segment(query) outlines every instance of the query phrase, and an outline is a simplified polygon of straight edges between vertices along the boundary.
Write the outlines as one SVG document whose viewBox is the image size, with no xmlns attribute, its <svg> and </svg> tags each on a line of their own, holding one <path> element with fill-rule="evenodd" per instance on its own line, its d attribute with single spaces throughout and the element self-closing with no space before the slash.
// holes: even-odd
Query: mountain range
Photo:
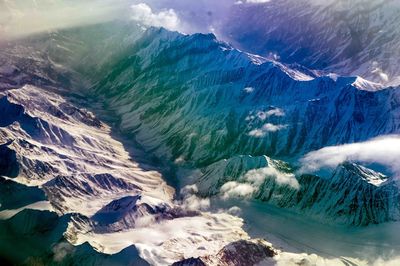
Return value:
<svg viewBox="0 0 400 266">
<path fill-rule="evenodd" d="M 260 20 L 261 14 L 253 17 L 254 28 L 244 31 L 239 23 L 230 23 L 232 44 L 222 41 L 213 34 L 184 34 L 155 27 L 146 28 L 131 21 L 121 20 L 54 30 L 0 43 L 0 255 L 5 261 L 18 264 L 95 265 L 258 265 L 360 265 L 376 263 L 381 255 L 384 262 L 399 250 L 400 238 L 394 232 L 400 220 L 400 200 L 396 146 L 400 129 L 400 87 L 390 78 L 396 76 L 397 29 L 388 29 L 387 37 L 375 37 L 385 25 L 394 26 L 396 3 L 359 5 L 342 6 L 342 1 L 323 4 L 303 0 L 285 9 L 292 1 L 278 0 L 264 6 L 239 4 L 231 10 L 243 20 L 258 12 L 268 15 L 269 21 Z M 359 242 L 342 244 L 355 247 L 345 255 L 335 250 L 327 252 L 324 244 L 305 247 L 299 237 L 285 238 L 248 223 L 237 201 L 253 210 L 262 205 L 277 211 L 276 217 L 287 219 L 287 213 L 315 222 L 342 234 L 360 234 Z M 301 24 L 303 28 L 290 27 L 306 17 L 313 18 Z M 369 252 L 362 252 L 362 242 L 369 242 Z M 343 20 L 337 27 L 329 27 L 339 18 Z M 388 63 L 384 66 L 372 64 L 375 60 Z M 260 208 L 253 217 L 264 214 Z M 361 15 L 348 14 L 349 9 Z M 379 70 L 367 68 L 371 64 Z"/>
</svg>

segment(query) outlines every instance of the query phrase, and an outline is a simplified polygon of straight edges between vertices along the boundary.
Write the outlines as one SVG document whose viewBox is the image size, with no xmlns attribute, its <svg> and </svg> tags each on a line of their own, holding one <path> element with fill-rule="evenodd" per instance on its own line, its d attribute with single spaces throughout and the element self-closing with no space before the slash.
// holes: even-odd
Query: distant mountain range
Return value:
<svg viewBox="0 0 400 266">
<path fill-rule="evenodd" d="M 274 0 L 264 4 L 234 5 L 224 24 L 219 29 L 226 38 L 241 48 L 262 55 L 278 58 L 286 63 L 299 64 L 315 69 L 347 75 L 359 75 L 371 80 L 391 85 L 399 83 L 399 78 L 400 34 L 399 30 L 400 20 L 398 14 L 400 10 L 400 3 L 395 0 L 357 0 L 353 1 L 339 0 L 335 1 L 303 0 L 296 1 L 286 0 Z"/>
</svg>

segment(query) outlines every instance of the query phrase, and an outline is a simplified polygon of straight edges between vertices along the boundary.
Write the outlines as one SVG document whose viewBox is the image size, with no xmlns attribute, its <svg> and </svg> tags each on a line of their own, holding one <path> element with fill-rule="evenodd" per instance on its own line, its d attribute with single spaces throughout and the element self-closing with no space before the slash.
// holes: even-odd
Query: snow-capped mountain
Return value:
<svg viewBox="0 0 400 266">
<path fill-rule="evenodd" d="M 399 220 L 399 188 L 391 169 L 383 169 L 353 161 L 339 164 L 333 171 L 313 173 L 299 171 L 298 159 L 310 152 L 329 146 L 365 141 L 378 136 L 400 133 L 400 88 L 384 86 L 356 76 L 325 75 L 298 65 L 291 65 L 240 51 L 220 41 L 212 34 L 185 35 L 156 28 L 145 30 L 130 23 L 116 22 L 40 34 L 26 40 L 7 43 L 0 52 L 0 76 L 2 96 L 0 100 L 0 122 L 0 192 L 8 196 L 0 198 L 0 229 L 21 226 L 21 220 L 32 221 L 21 234 L 25 237 L 38 230 L 45 246 L 54 248 L 35 251 L 35 255 L 55 258 L 59 249 L 65 254 L 60 261 L 81 260 L 86 251 L 104 264 L 115 259 L 127 264 L 126 254 L 132 252 L 137 263 L 169 265 L 178 261 L 182 265 L 231 265 L 244 260 L 243 253 L 257 254 L 251 264 L 284 262 L 292 264 L 321 262 L 320 257 L 288 253 L 261 240 L 252 240 L 242 227 L 245 221 L 224 211 L 206 212 L 211 202 L 207 197 L 242 198 L 250 197 L 324 223 L 341 223 L 349 226 L 377 224 Z M 176 198 L 174 189 L 166 181 L 173 177 L 166 176 L 155 160 L 139 163 L 120 135 L 134 139 L 144 151 L 139 156 L 154 155 L 177 173 L 197 173 L 193 176 L 178 175 L 180 183 L 189 185 Z M 13 231 L 0 241 L 21 235 Z M 107 119 L 113 126 L 108 126 L 100 119 Z M 47 221 L 41 228 L 39 219 Z"/>
<path fill-rule="evenodd" d="M 1 118 L 1 167 L 2 183 L 7 186 L 7 197 L 1 198 L 0 218 L 4 220 L 5 228 L 10 224 L 18 229 L 21 223 L 12 221 L 24 219 L 27 223 L 23 232 L 3 234 L 9 237 L 28 234 L 37 227 L 39 231 L 35 234 L 45 239 L 47 248 L 57 244 L 63 237 L 71 243 L 79 246 L 87 242 L 97 250 L 107 254 L 116 254 L 129 247 L 135 245 L 141 257 L 153 264 L 168 265 L 188 256 L 198 256 L 210 254 L 233 241 L 249 238 L 241 228 L 241 219 L 225 214 L 209 214 L 185 209 L 174 203 L 174 189 L 166 184 L 158 170 L 146 170 L 139 164 L 133 161 L 121 143 L 112 138 L 110 128 L 94 117 L 92 113 L 73 106 L 60 96 L 32 86 L 26 86 L 19 89 L 6 91 L 1 99 L 1 112 L 8 115 Z M 39 225 L 34 224 L 39 218 L 46 222 L 48 218 L 55 228 L 50 228 L 49 236 L 40 234 Z M 202 227 L 203 231 L 193 235 L 192 230 L 196 227 Z M 146 237 L 147 231 L 153 234 L 154 240 Z M 38 247 L 39 252 L 49 252 Z M 23 218 L 25 214 L 33 217 Z M 31 197 L 24 197 L 27 192 Z M 28 249 L 26 254 L 33 254 Z"/>
<path fill-rule="evenodd" d="M 294 264 L 303 259 L 312 261 L 318 257 L 304 254 L 300 256 L 274 248 L 265 240 L 251 240 L 242 227 L 242 219 L 223 213 L 199 212 L 173 200 L 173 189 L 166 184 L 159 172 L 143 169 L 144 165 L 134 162 L 121 144 L 110 136 L 110 128 L 87 111 L 76 107 L 59 95 L 31 86 L 25 86 L 19 89 L 6 91 L 1 98 L 1 111 L 10 115 L 1 119 L 1 146 L 2 158 L 12 158 L 1 161 L 1 191 L 5 193 L 0 199 L 0 255 L 19 263 L 38 263 L 116 265 L 170 265 L 176 262 L 186 265 L 186 260 L 201 258 L 209 265 L 215 265 L 221 262 L 231 265 L 244 252 L 256 252 L 253 265 L 266 259 L 275 264 L 281 257 L 292 259 Z"/>
<path fill-rule="evenodd" d="M 299 157 L 311 151 L 327 146 L 364 141 L 377 136 L 400 133 L 399 118 L 399 88 L 385 88 L 358 77 L 319 76 L 310 72 L 290 68 L 279 63 L 238 51 L 223 43 L 217 41 L 213 35 L 199 35 L 187 36 L 151 28 L 138 40 L 135 63 L 124 69 L 119 68 L 109 73 L 95 88 L 98 95 L 106 95 L 107 108 L 113 110 L 121 118 L 120 127 L 126 132 L 134 134 L 139 143 L 160 156 L 164 156 L 181 164 L 204 166 L 229 158 L 229 164 L 222 177 L 212 171 L 203 190 L 210 192 L 220 189 L 224 183 L 234 180 L 246 173 L 242 167 L 243 159 L 234 159 L 238 155 L 249 155 L 245 164 L 256 165 L 253 169 L 262 168 L 266 162 L 256 156 L 265 155 L 286 159 Z M 290 186 L 282 187 L 274 181 L 265 183 L 263 191 L 257 197 L 283 207 L 295 207 L 300 210 L 316 208 L 313 212 L 332 220 L 358 225 L 398 220 L 399 205 L 391 199 L 398 197 L 397 185 L 390 181 L 383 189 L 367 182 L 365 176 L 379 176 L 380 174 L 368 169 L 347 170 L 351 165 L 342 165 L 329 179 L 333 184 L 320 177 L 311 178 L 297 177 L 301 188 L 298 193 Z M 312 189 L 314 182 L 320 183 L 317 197 Z M 386 211 L 378 213 L 376 198 Z M 331 193 L 338 195 L 337 190 L 343 191 L 343 197 L 332 197 Z M 361 187 L 353 188 L 354 183 L 360 183 Z M 310 196 L 316 202 L 309 202 Z M 171 78 L 171 68 L 174 72 Z"/>
<path fill-rule="evenodd" d="M 399 84 L 399 61 L 400 41 L 399 21 L 400 3 L 396 0 L 356 0 L 352 1 L 340 0 L 331 1 L 309 0 L 292 1 L 288 0 L 276 0 L 261 4 L 247 4 L 235 5 L 219 31 L 228 39 L 242 48 L 265 56 L 270 55 L 287 63 L 301 64 L 315 69 L 338 73 L 345 75 L 359 75 L 372 80 L 386 84 Z"/>
<path fill-rule="evenodd" d="M 202 35 L 184 36 L 154 29 L 147 32 L 138 42 L 135 62 L 124 69 L 120 68 L 114 70 L 104 77 L 96 87 L 96 94 L 106 95 L 108 106 L 121 117 L 121 128 L 126 131 L 134 132 L 138 141 L 152 150 L 156 150 L 174 159 L 180 158 L 200 164 L 204 164 L 235 155 L 245 155 L 296 156 L 327 146 L 362 141 L 376 136 L 399 133 L 399 88 L 375 88 L 374 84 L 357 77 L 316 76 L 289 68 L 279 63 L 243 53 L 217 41 L 213 35 Z"/>
<path fill-rule="evenodd" d="M 63 44 L 63 50 L 69 51 L 78 40 L 92 44 L 87 36 L 75 31 L 68 31 L 50 35 L 48 45 L 57 49 L 41 56 L 51 56 L 55 71 L 62 66 L 68 76 L 74 76 L 74 72 L 91 73 L 85 81 L 92 87 L 85 92 L 104 104 L 104 108 L 115 114 L 121 130 L 126 134 L 131 134 L 144 148 L 160 157 L 165 157 L 179 165 L 219 168 L 219 164 L 226 158 L 230 162 L 223 177 L 212 171 L 206 185 L 201 180 L 199 189 L 209 191 L 213 196 L 226 182 L 235 181 L 247 173 L 241 167 L 243 159 L 236 157 L 244 155 L 245 164 L 255 165 L 250 170 L 266 167 L 263 155 L 293 163 L 304 154 L 327 146 L 364 141 L 377 136 L 399 133 L 399 88 L 386 88 L 358 77 L 342 77 L 335 75 L 321 76 L 304 68 L 291 68 L 278 62 L 242 52 L 217 40 L 213 34 L 184 35 L 162 29 L 151 28 L 144 33 L 140 31 L 126 39 L 119 50 L 102 55 L 108 63 L 93 64 L 93 59 L 98 58 L 97 53 L 108 51 L 113 42 L 98 45 L 95 53 L 88 53 L 83 62 L 88 62 L 85 69 L 83 63 L 76 63 L 78 58 L 69 52 L 70 56 L 56 57 L 59 45 Z M 346 216 L 339 211 L 321 211 L 316 204 L 312 205 L 329 220 L 340 220 L 345 223 L 356 225 L 397 220 L 397 205 L 389 203 L 389 198 L 385 203 L 395 210 L 381 217 L 373 217 L 356 211 Z M 68 184 L 68 176 L 59 174 L 58 178 L 43 186 L 61 199 L 65 196 L 58 184 Z M 88 178 L 96 184 L 101 183 L 100 176 L 81 175 L 77 177 L 86 183 Z M 280 207 L 291 207 L 295 205 L 301 210 L 305 209 L 299 202 L 275 202 Z M 115 27 L 111 25 L 102 31 L 97 28 L 89 28 L 89 31 L 105 36 Z M 288 196 L 293 194 L 293 187 L 278 193 Z M 338 208 L 345 208 L 339 198 L 330 205 L 338 204 Z M 260 194 L 255 197 L 270 201 L 271 195 L 264 196 Z M 13 66 L 26 65 L 24 61 L 16 60 Z M 76 50 L 86 52 L 85 46 L 81 44 Z M 303 187 L 302 178 L 298 175 L 295 179 Z M 314 177 L 323 183 L 325 177 Z M 364 210 L 362 205 L 357 205 L 357 210 Z M 275 187 L 276 182 L 264 185 Z M 369 208 L 373 209 L 374 203 L 369 202 Z M 392 193 L 397 193 L 394 185 Z M 331 190 L 327 185 L 326 193 Z M 363 174 L 358 177 L 363 181 Z"/>
<path fill-rule="evenodd" d="M 258 157 L 241 156 L 217 162 L 203 169 L 201 174 L 196 181 L 199 190 L 199 194 L 207 197 L 220 194 L 221 192 L 227 196 L 237 196 L 242 197 L 251 196 L 279 207 L 291 209 L 296 212 L 306 214 L 321 220 L 329 220 L 336 224 L 367 225 L 400 220 L 399 189 L 396 179 L 387 177 L 377 172 L 353 163 L 346 163 L 338 166 L 330 175 L 321 177 L 307 174 L 299 175 L 296 179 L 288 173 L 292 172 L 284 162 L 273 160 L 264 156 Z M 249 194 L 239 193 L 228 186 L 230 185 L 234 188 L 250 188 Z"/>
</svg>

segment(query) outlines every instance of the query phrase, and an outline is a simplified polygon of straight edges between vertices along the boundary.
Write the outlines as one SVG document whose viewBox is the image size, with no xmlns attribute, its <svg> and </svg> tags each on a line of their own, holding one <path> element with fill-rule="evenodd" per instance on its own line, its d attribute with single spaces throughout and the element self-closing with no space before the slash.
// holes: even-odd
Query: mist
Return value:
<svg viewBox="0 0 400 266">
<path fill-rule="evenodd" d="M 76 27 L 106 22 L 118 19 L 123 19 L 135 21 L 146 26 L 151 26 L 164 27 L 171 30 L 176 30 L 184 33 L 207 32 L 213 32 L 223 20 L 231 6 L 235 4 L 235 0 L 223 0 L 219 1 L 203 0 L 198 1 L 168 0 L 91 0 L 87 1 L 69 0 L 43 0 L 39 1 L 33 0 L 17 0 L 13 1 L 7 0 L 0 0 L 0 41 L 5 41 L 18 39 L 45 32 Z"/>
<path fill-rule="evenodd" d="M 125 0 L 102 0 L 80 1 L 45 0 L 39 1 L 32 0 L 28 1 L 17 0 L 17 1 L 2 0 L 0 3 L 0 40 L 12 40 L 26 37 L 32 35 L 50 31 L 100 23 L 110 21 L 119 18 L 129 18 L 129 6 L 131 1 Z"/>
</svg>

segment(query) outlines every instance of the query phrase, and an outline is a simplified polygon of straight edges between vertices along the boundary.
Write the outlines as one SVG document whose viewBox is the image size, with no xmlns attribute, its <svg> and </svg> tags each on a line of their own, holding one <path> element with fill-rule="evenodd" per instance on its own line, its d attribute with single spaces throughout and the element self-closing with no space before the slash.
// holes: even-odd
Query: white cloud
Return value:
<svg viewBox="0 0 400 266">
<path fill-rule="evenodd" d="M 262 128 L 262 130 L 263 130 L 267 132 L 275 132 L 280 130 L 286 127 L 286 125 L 276 125 L 269 123 L 265 124 Z"/>
<path fill-rule="evenodd" d="M 243 89 L 245 93 L 251 94 L 250 93 L 254 92 L 254 88 L 252 87 L 247 87 Z"/>
<path fill-rule="evenodd" d="M 263 182 L 264 182 L 266 178 L 272 178 L 280 185 L 288 185 L 296 189 L 297 189 L 301 188 L 297 180 L 294 175 L 295 174 L 290 174 L 281 172 L 274 168 L 270 167 L 267 167 L 258 169 L 251 170 L 249 171 L 245 174 L 244 179 L 251 182 L 252 183 L 257 187 L 261 186 Z"/>
<path fill-rule="evenodd" d="M 161 11 L 157 13 L 153 12 L 152 8 L 148 5 L 144 3 L 138 3 L 140 4 L 135 4 L 130 7 L 132 12 L 131 17 L 132 19 L 141 23 L 146 26 L 164 27 L 169 30 L 179 30 L 180 20 L 174 9 L 169 9 Z"/>
<path fill-rule="evenodd" d="M 290 186 L 295 189 L 299 189 L 300 186 L 297 180 L 293 174 L 285 173 L 281 172 L 276 169 L 272 167 L 267 167 L 263 168 L 255 169 L 249 171 L 237 181 L 231 181 L 226 183 L 221 187 L 220 192 L 222 199 L 235 198 L 249 198 L 254 195 L 254 193 L 258 192 L 267 178 L 273 179 L 279 185 L 286 185 Z"/>
<path fill-rule="evenodd" d="M 187 210 L 198 211 L 205 211 L 209 209 L 210 207 L 210 199 L 206 198 L 202 198 L 195 196 L 197 195 L 192 195 L 185 198 L 182 203 L 182 207 Z"/>
<path fill-rule="evenodd" d="M 180 156 L 174 160 L 174 163 L 177 164 L 181 164 L 185 163 L 186 160 L 185 159 L 183 156 Z"/>
<path fill-rule="evenodd" d="M 330 266 L 345 265 L 341 259 L 337 258 L 327 258 L 321 257 L 315 254 L 298 253 L 286 252 L 282 252 L 279 254 L 279 258 L 275 258 L 276 260 L 276 266 L 299 265 L 319 265 Z M 356 259 L 351 259 L 351 265 L 367 265 L 364 263 L 360 263 L 363 261 L 354 260 Z"/>
<path fill-rule="evenodd" d="M 372 69 L 371 73 L 377 75 L 378 75 L 382 82 L 387 83 L 389 80 L 389 75 L 385 73 L 381 67 L 380 66 L 378 62 L 374 61 L 372 64 Z"/>
<path fill-rule="evenodd" d="M 181 194 L 183 197 L 194 194 L 198 193 L 198 189 L 196 184 L 192 184 L 194 185 L 188 185 L 182 188 L 181 190 Z"/>
<path fill-rule="evenodd" d="M 223 34 L 219 30 L 226 19 L 228 20 L 231 9 L 235 2 L 235 0 L 203 0 L 191 1 L 179 0 L 181 1 L 173 0 L 138 0 L 134 3 L 145 3 L 152 7 L 155 10 L 171 9 L 172 8 L 179 17 L 181 24 L 178 29 L 186 33 L 200 33 L 198 32 L 207 33 L 212 32 L 218 36 L 221 40 Z"/>
<path fill-rule="evenodd" d="M 285 112 L 281 109 L 280 108 L 277 108 L 270 110 L 267 112 L 266 111 L 267 117 L 274 116 L 285 116 Z"/>
<path fill-rule="evenodd" d="M 247 198 L 252 196 L 255 191 L 256 193 L 256 188 L 250 184 L 245 183 L 241 183 L 233 181 L 231 181 L 226 183 L 220 188 L 221 196 L 223 199 L 236 198 Z"/>
<path fill-rule="evenodd" d="M 248 133 L 249 136 L 258 137 L 264 137 L 267 133 L 271 132 L 275 132 L 285 128 L 288 126 L 286 125 L 277 125 L 269 123 L 266 123 L 260 128 L 252 130 Z"/>
<path fill-rule="evenodd" d="M 265 111 L 261 111 L 257 112 L 257 117 L 261 120 L 266 120 L 268 118 L 273 116 L 280 117 L 285 115 L 282 109 L 277 108 L 275 109 L 274 109 L 264 112 Z"/>
<path fill-rule="evenodd" d="M 275 116 L 280 117 L 284 116 L 285 114 L 283 110 L 279 108 L 275 108 L 275 109 L 270 110 L 266 112 L 267 117 Z"/>
<path fill-rule="evenodd" d="M 375 138 L 365 142 L 356 143 L 337 146 L 326 147 L 316 151 L 311 152 L 305 155 L 301 160 L 302 167 L 300 171 L 303 172 L 314 172 L 324 168 L 334 168 L 344 162 L 348 161 L 371 164 L 374 163 L 384 166 L 391 170 L 396 176 L 400 177 L 400 135 L 390 135 L 387 136 Z"/>
<path fill-rule="evenodd" d="M 264 137 L 266 135 L 266 131 L 265 133 L 262 129 L 253 129 L 255 130 L 251 130 L 248 134 L 249 136 L 256 137 Z"/>
<path fill-rule="evenodd" d="M 285 114 L 283 110 L 279 108 L 275 108 L 267 111 L 265 111 L 259 110 L 261 111 L 250 112 L 250 113 L 246 118 L 245 120 L 248 121 L 252 121 L 256 119 L 256 118 L 261 121 L 264 121 L 272 116 L 279 117 L 285 116 Z M 245 91 L 247 89 L 246 87 Z"/>
<path fill-rule="evenodd" d="M 241 215 L 242 211 L 241 208 L 240 208 L 237 206 L 231 206 L 233 207 L 229 208 L 227 212 L 232 215 L 237 216 Z"/>
<path fill-rule="evenodd" d="M 198 193 L 198 189 L 196 185 L 194 184 L 195 185 L 190 185 L 186 186 L 181 190 L 181 194 L 183 198 L 182 205 L 183 208 L 189 210 L 205 211 L 210 208 L 210 199 L 206 198 L 201 198 L 195 195 Z"/>
</svg>

